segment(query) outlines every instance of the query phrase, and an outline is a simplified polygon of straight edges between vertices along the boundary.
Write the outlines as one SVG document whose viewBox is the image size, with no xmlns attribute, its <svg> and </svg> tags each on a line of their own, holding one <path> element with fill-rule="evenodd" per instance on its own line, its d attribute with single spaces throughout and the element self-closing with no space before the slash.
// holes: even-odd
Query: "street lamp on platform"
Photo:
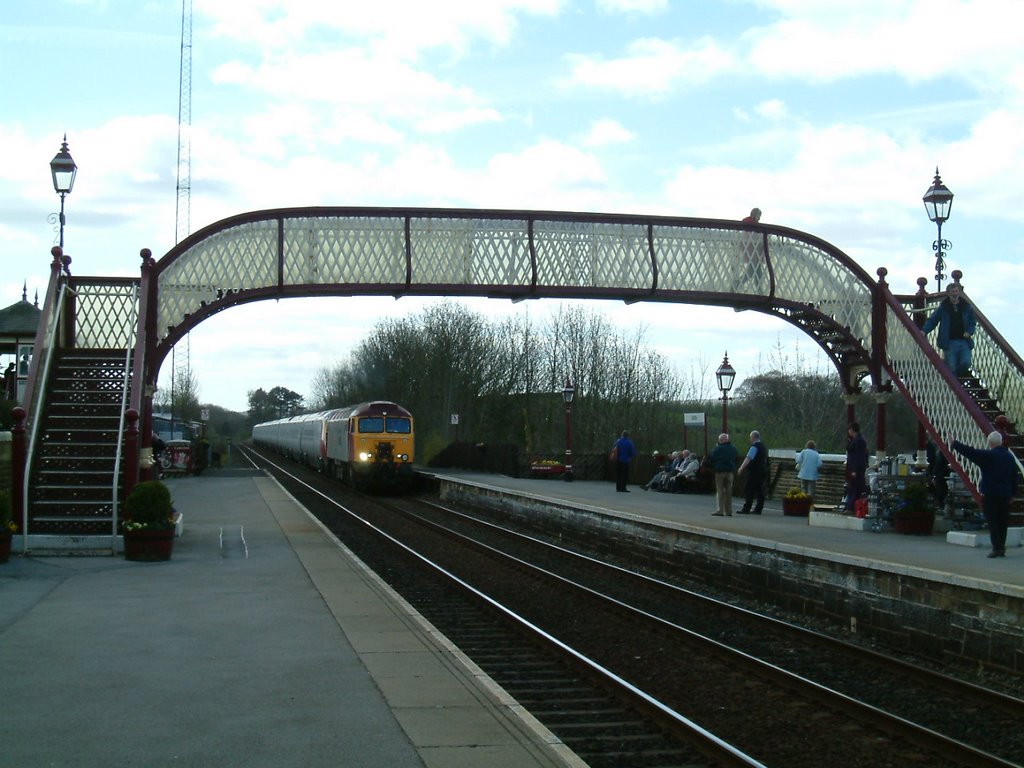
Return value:
<svg viewBox="0 0 1024 768">
<path fill-rule="evenodd" d="M 937 238 L 933 245 L 933 249 L 936 253 L 935 270 L 935 276 L 937 284 L 937 291 L 941 293 L 945 267 L 944 252 L 951 248 L 951 243 L 943 239 L 941 234 L 942 224 L 949 218 L 954 195 L 941 181 L 937 166 L 933 182 L 922 199 L 924 203 L 929 219 L 936 223 L 938 231 Z"/>
<path fill-rule="evenodd" d="M 65 221 L 64 204 L 65 198 L 72 190 L 77 171 L 77 167 L 69 152 L 65 134 L 60 151 L 54 157 L 50 162 L 51 173 L 54 189 L 60 196 L 61 204 L 59 216 L 59 244 L 62 250 L 64 246 L 64 235 Z"/>
<path fill-rule="evenodd" d="M 566 376 L 565 385 L 562 391 L 563 400 L 565 405 L 566 443 L 564 481 L 573 481 L 572 446 L 571 415 L 573 399 L 574 399 L 575 389 L 568 377 Z"/>
<path fill-rule="evenodd" d="M 728 394 L 732 387 L 737 373 L 729 363 L 726 351 L 722 363 L 716 371 L 716 376 L 718 387 L 722 393 L 723 410 L 722 419 L 722 433 L 728 433 L 727 412 Z"/>
</svg>

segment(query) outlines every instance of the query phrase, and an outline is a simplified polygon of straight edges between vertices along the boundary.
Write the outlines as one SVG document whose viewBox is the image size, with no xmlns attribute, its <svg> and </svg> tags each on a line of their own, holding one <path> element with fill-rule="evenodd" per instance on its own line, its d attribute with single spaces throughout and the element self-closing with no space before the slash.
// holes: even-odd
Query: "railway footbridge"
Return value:
<svg viewBox="0 0 1024 768">
<path fill-rule="evenodd" d="M 838 248 L 810 234 L 780 226 L 714 219 L 531 211 L 352 207 L 275 209 L 236 215 L 195 232 L 158 260 L 143 249 L 139 279 L 72 276 L 69 261 L 56 247 L 28 382 L 15 430 L 15 507 L 22 550 L 91 541 L 108 548 L 116 536 L 120 501 L 145 470 L 151 424 L 152 398 L 160 367 L 175 343 L 208 317 L 242 303 L 290 297 L 375 295 L 470 296 L 523 300 L 534 298 L 588 298 L 730 306 L 775 316 L 805 332 L 833 362 L 847 396 L 873 392 L 883 415 L 885 401 L 898 389 L 914 410 L 925 432 L 941 445 L 945 434 L 971 435 L 1000 428 L 1016 441 L 1016 427 L 1024 413 L 1024 363 L 979 310 L 972 376 L 955 378 L 919 327 L 931 301 L 921 277 L 917 294 L 897 295 L 890 290 L 883 267 L 872 277 Z M 950 465 L 977 496 L 977 469 L 949 455 Z M 884 419 L 880 417 L 875 449 L 886 452 Z"/>
</svg>

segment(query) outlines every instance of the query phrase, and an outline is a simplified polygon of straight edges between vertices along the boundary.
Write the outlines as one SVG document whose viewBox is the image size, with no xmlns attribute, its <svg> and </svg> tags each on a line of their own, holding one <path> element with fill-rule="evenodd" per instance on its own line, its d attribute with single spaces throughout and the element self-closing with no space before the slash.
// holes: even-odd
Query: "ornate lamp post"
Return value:
<svg viewBox="0 0 1024 768">
<path fill-rule="evenodd" d="M 937 167 L 935 176 L 932 184 L 927 191 L 923 200 L 929 219 L 937 224 L 938 232 L 937 239 L 933 244 L 933 249 L 936 253 L 935 274 L 937 285 L 937 291 L 942 292 L 942 280 L 945 276 L 943 271 L 945 267 L 944 252 L 951 248 L 951 242 L 942 239 L 941 233 L 942 225 L 949 218 L 954 195 L 942 182 Z"/>
<path fill-rule="evenodd" d="M 716 371 L 716 376 L 718 387 L 722 393 L 723 410 L 722 421 L 722 433 L 728 433 L 727 412 L 728 394 L 732 387 L 737 373 L 729 363 L 726 351 L 722 363 Z"/>
<path fill-rule="evenodd" d="M 65 134 L 60 151 L 50 162 L 51 175 L 55 191 L 60 195 L 61 203 L 59 218 L 59 244 L 62 250 L 64 246 L 64 231 L 65 223 L 64 202 L 65 198 L 72 190 L 76 175 L 77 167 L 69 152 Z"/>
<path fill-rule="evenodd" d="M 567 376 L 562 393 L 563 399 L 565 407 L 566 441 L 564 481 L 573 481 L 571 416 L 573 398 L 576 390 Z"/>
</svg>

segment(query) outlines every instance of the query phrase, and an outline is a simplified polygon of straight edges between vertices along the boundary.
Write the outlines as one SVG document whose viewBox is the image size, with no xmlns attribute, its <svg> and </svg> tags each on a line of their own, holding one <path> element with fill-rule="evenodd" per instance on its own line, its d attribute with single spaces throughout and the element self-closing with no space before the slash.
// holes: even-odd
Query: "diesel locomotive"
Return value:
<svg viewBox="0 0 1024 768">
<path fill-rule="evenodd" d="M 408 484 L 412 477 L 414 455 L 414 428 L 412 414 L 400 405 L 386 401 L 373 401 L 352 406 L 261 423 L 254 426 L 252 437 L 255 445 L 270 449 L 291 459 L 315 468 L 327 475 L 357 487 L 398 487 Z"/>
</svg>

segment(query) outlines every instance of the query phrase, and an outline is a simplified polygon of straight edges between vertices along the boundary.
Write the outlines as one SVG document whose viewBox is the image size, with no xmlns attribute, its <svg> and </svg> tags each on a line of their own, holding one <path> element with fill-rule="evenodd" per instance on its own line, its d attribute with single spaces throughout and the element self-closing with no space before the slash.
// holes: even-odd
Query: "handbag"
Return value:
<svg viewBox="0 0 1024 768">
<path fill-rule="evenodd" d="M 612 461 L 617 461 L 618 457 L 618 450 L 616 445 L 611 451 L 608 458 Z"/>
</svg>

